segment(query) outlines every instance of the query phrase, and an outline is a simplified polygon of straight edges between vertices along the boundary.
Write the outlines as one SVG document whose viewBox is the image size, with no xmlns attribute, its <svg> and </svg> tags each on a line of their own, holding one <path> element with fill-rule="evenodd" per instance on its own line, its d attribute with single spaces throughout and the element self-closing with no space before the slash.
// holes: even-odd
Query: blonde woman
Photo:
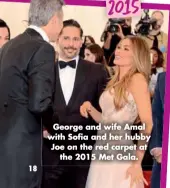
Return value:
<svg viewBox="0 0 170 188">
<path fill-rule="evenodd" d="M 150 51 L 145 41 L 138 37 L 134 36 L 130 36 L 121 40 L 116 49 L 114 62 L 116 66 L 114 75 L 111 79 L 101 97 L 99 102 L 103 113 L 98 112 L 88 101 L 85 101 L 80 108 L 81 115 L 87 118 L 89 115 L 98 123 L 102 122 L 102 129 L 98 131 L 98 135 L 102 136 L 107 135 L 107 140 L 97 140 L 92 155 L 92 160 L 86 185 L 86 188 L 144 188 L 144 184 L 148 184 L 144 178 L 141 164 L 146 150 L 139 150 L 139 146 L 148 143 L 145 141 L 138 141 L 136 149 L 132 140 L 125 139 L 125 134 L 131 136 L 131 130 L 125 130 L 125 124 L 133 125 L 136 120 L 140 118 L 141 122 L 145 124 L 145 129 L 139 132 L 142 133 L 149 138 L 152 128 L 152 117 L 151 110 L 150 95 L 148 86 L 151 67 L 150 62 Z M 121 129 L 109 130 L 104 129 L 104 125 L 112 124 L 117 122 L 117 125 L 121 126 Z M 134 146 L 133 151 L 126 151 L 122 149 L 112 149 L 116 146 Z M 109 139 L 109 135 L 115 136 L 119 136 L 118 140 Z M 103 150 L 96 149 L 96 146 L 106 146 Z M 108 156 L 109 161 L 100 161 L 106 159 L 104 156 Z M 125 160 L 121 160 L 121 156 L 127 156 Z M 131 157 L 135 155 L 135 161 L 133 157 Z"/>
</svg>

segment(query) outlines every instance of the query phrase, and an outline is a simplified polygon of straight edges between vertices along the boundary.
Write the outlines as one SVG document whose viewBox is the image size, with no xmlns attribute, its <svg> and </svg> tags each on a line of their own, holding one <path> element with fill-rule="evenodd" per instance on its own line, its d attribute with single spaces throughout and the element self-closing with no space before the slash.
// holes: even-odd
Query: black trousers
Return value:
<svg viewBox="0 0 170 188">
<path fill-rule="evenodd" d="M 90 165 L 90 161 L 89 161 L 84 162 L 72 160 L 74 161 L 64 161 L 60 160 L 60 155 L 55 152 L 50 150 L 49 146 L 46 143 L 46 141 L 44 141 L 43 150 L 43 173 L 42 184 L 41 188 L 85 188 L 86 183 L 89 169 Z"/>
</svg>

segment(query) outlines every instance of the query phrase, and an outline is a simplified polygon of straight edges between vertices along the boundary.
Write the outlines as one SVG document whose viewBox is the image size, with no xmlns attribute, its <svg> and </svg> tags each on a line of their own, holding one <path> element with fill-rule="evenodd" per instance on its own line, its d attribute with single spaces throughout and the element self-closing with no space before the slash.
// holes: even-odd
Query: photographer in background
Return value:
<svg viewBox="0 0 170 188">
<path fill-rule="evenodd" d="M 164 14 L 160 11 L 158 10 L 153 12 L 150 18 L 149 15 L 149 10 L 144 10 L 145 16 L 142 21 L 142 18 L 137 25 L 136 31 L 137 33 L 142 35 L 142 36 L 148 44 L 150 48 L 154 47 L 159 48 L 161 52 L 162 52 L 166 63 L 166 57 L 168 41 L 168 35 L 161 30 L 162 26 L 164 22 Z"/>
<path fill-rule="evenodd" d="M 4 20 L 0 19 L 0 48 L 1 50 L 2 46 L 10 40 L 10 30 L 8 26 Z"/>
<path fill-rule="evenodd" d="M 152 56 L 151 54 L 152 59 L 150 60 L 152 60 L 151 65 L 152 63 L 151 75 L 149 87 L 150 88 L 151 96 L 155 95 L 154 94 L 154 92 L 156 85 L 158 76 L 161 72 L 165 72 L 164 71 L 163 65 L 164 61 L 163 53 L 160 51 L 161 50 L 155 47 L 153 47 L 151 48 L 151 52 Z"/>
<path fill-rule="evenodd" d="M 103 48 L 105 57 L 107 62 L 109 66 L 113 66 L 114 55 L 113 53 L 117 45 L 124 36 L 130 35 L 132 34 L 131 31 L 132 18 L 130 17 L 129 17 L 122 19 L 123 18 L 117 19 L 109 19 L 107 23 L 104 31 L 101 37 L 101 42 L 104 42 Z"/>
</svg>

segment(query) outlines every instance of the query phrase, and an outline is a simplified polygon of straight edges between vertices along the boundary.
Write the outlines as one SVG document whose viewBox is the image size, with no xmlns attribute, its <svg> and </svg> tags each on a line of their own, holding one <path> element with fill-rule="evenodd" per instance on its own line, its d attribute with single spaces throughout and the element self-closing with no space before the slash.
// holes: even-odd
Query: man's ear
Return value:
<svg viewBox="0 0 170 188">
<path fill-rule="evenodd" d="M 59 36 L 56 41 L 56 44 L 58 44 L 59 40 Z"/>
<path fill-rule="evenodd" d="M 50 20 L 49 22 L 53 25 L 54 24 L 55 24 L 57 20 L 56 19 L 56 15 L 53 15 Z"/>
</svg>

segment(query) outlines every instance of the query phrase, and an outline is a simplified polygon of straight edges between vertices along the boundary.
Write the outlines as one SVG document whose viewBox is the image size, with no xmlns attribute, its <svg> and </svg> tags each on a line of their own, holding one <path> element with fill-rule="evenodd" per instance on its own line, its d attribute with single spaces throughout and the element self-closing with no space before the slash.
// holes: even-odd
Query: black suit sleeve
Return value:
<svg viewBox="0 0 170 188">
<path fill-rule="evenodd" d="M 100 65 L 99 74 L 98 72 L 99 77 L 97 89 L 97 98 L 99 99 L 101 95 L 105 89 L 107 84 L 109 80 L 109 74 L 105 67 L 102 65 L 101 67 Z M 99 106 L 99 104 L 97 105 L 100 110 L 101 110 Z"/>
<path fill-rule="evenodd" d="M 52 107 L 52 98 L 54 90 L 54 84 L 55 80 L 54 79 L 55 53 L 54 49 L 50 44 L 46 43 L 45 44 L 41 46 L 37 52 L 35 54 L 32 60 L 29 65 L 29 75 L 28 73 L 29 79 L 29 102 L 28 107 L 30 111 L 36 114 L 39 114 L 45 112 L 51 105 Z"/>
<path fill-rule="evenodd" d="M 150 142 L 149 147 L 150 145 L 150 150 L 157 147 L 162 147 L 162 141 L 163 125 L 163 110 L 162 106 L 163 106 L 160 95 L 161 74 L 158 75 L 157 83 L 154 94 L 152 105 L 152 111 L 153 123 L 153 127 Z"/>
<path fill-rule="evenodd" d="M 1 59 L 2 53 L 1 48 L 0 50 L 0 76 L 1 74 L 1 63 L 2 63 L 1 61 L 2 57 Z"/>
</svg>

